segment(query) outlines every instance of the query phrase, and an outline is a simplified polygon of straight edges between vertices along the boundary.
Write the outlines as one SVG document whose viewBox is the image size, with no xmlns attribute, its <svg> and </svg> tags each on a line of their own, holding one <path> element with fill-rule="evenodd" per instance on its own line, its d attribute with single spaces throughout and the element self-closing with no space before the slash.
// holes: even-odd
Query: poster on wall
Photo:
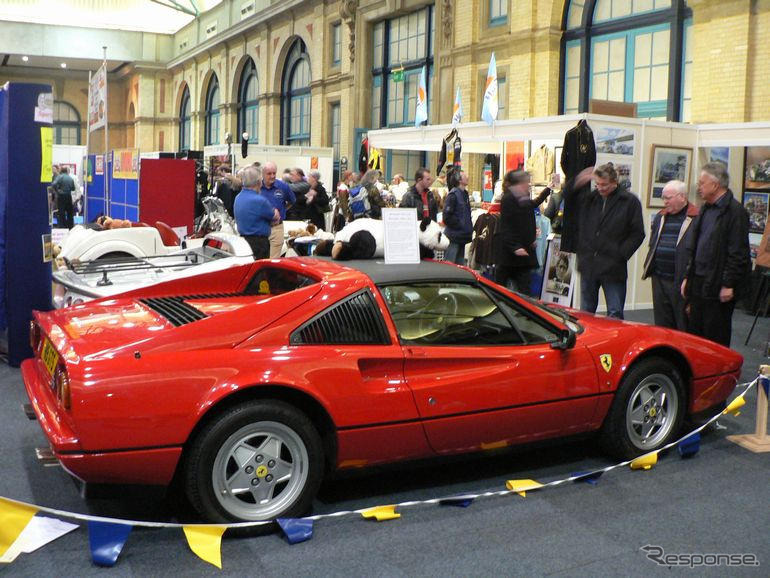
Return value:
<svg viewBox="0 0 770 578">
<path fill-rule="evenodd" d="M 511 141 L 505 143 L 505 172 L 522 169 L 524 168 L 525 159 L 524 148 L 525 143 L 522 141 Z"/>
<path fill-rule="evenodd" d="M 104 173 L 104 156 L 102 155 L 95 155 L 95 174 L 98 175 L 103 175 Z"/>
<path fill-rule="evenodd" d="M 662 192 L 665 184 L 672 180 L 678 180 L 685 183 L 686 190 L 689 190 L 693 151 L 692 148 L 652 145 L 652 159 L 649 189 L 647 193 L 647 208 L 663 207 Z"/>
<path fill-rule="evenodd" d="M 549 240 L 544 269 L 545 278 L 541 289 L 541 300 L 569 307 L 572 302 L 572 298 L 576 281 L 576 254 L 560 251 L 560 236 L 554 235 Z"/>
<path fill-rule="evenodd" d="M 633 156 L 635 144 L 635 134 L 633 130 L 626 128 L 600 126 L 594 131 L 596 148 L 597 153 Z"/>
<path fill-rule="evenodd" d="M 770 189 L 770 147 L 746 147 L 745 152 L 745 174 L 744 189 L 750 190 L 755 189 L 763 190 Z"/>
<path fill-rule="evenodd" d="M 116 149 L 113 154 L 113 179 L 127 179 L 134 180 L 138 179 L 138 171 L 139 153 L 138 149 Z"/>
<path fill-rule="evenodd" d="M 725 166 L 729 166 L 729 161 L 730 151 L 729 147 L 711 147 L 708 151 L 708 162 L 722 162 Z"/>
<path fill-rule="evenodd" d="M 53 149 L 53 127 L 48 126 L 44 127 L 40 127 L 41 143 L 41 163 L 40 182 L 45 183 L 49 183 L 52 181 L 53 173 L 52 163 Z"/>
<path fill-rule="evenodd" d="M 618 174 L 618 184 L 632 191 L 632 174 L 633 158 L 631 157 L 620 155 L 612 155 L 601 153 L 603 154 L 597 154 L 596 161 L 596 166 L 604 165 L 610 162 Z"/>
<path fill-rule="evenodd" d="M 106 120 L 105 113 L 107 93 L 107 83 L 106 66 L 104 63 L 91 78 L 91 82 L 89 88 L 89 102 L 88 119 L 89 131 L 93 131 L 106 125 Z"/>
<path fill-rule="evenodd" d="M 42 244 L 43 262 L 46 263 L 53 261 L 53 246 L 52 241 L 51 234 L 42 234 Z"/>
<path fill-rule="evenodd" d="M 768 202 L 770 197 L 770 193 L 756 192 L 745 191 L 743 195 L 743 204 L 749 215 L 749 233 L 755 233 L 762 234 L 766 228 L 768 213 Z"/>
</svg>

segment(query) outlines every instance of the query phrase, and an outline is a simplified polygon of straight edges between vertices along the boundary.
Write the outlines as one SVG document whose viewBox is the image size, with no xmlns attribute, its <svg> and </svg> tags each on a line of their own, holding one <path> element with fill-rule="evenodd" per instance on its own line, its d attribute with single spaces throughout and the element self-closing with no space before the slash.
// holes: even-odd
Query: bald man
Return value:
<svg viewBox="0 0 770 578">
<path fill-rule="evenodd" d="M 262 186 L 260 190 L 260 194 L 268 199 L 274 208 L 278 210 L 280 218 L 277 223 L 272 226 L 269 238 L 270 248 L 270 258 L 276 258 L 280 257 L 284 239 L 284 229 L 283 222 L 286 217 L 286 212 L 296 201 L 295 196 L 288 184 L 280 180 L 276 180 L 277 168 L 276 163 L 269 161 L 263 165 L 262 176 Z"/>
<path fill-rule="evenodd" d="M 685 312 L 685 302 L 679 289 L 685 277 L 689 256 L 687 248 L 691 240 L 693 229 L 691 225 L 693 220 L 698 214 L 698 207 L 688 202 L 686 186 L 683 182 L 674 180 L 667 183 L 663 188 L 662 197 L 664 208 L 656 214 L 652 222 L 648 253 L 644 265 L 642 279 L 652 278 L 654 321 L 656 325 L 685 331 L 687 327 L 687 318 Z"/>
</svg>

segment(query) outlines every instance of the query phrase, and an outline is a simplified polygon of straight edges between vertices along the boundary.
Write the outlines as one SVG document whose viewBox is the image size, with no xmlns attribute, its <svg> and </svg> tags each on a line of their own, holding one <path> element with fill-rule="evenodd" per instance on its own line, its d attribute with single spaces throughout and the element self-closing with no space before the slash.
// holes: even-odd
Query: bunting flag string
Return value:
<svg viewBox="0 0 770 578">
<path fill-rule="evenodd" d="M 203 560 L 221 569 L 221 537 L 227 529 L 255 527 L 274 523 L 270 520 L 217 525 L 207 524 L 187 524 L 122 520 L 69 512 L 0 497 L 0 559 L 38 512 L 87 522 L 93 559 L 96 564 L 107 566 L 114 565 L 133 527 L 137 526 L 155 528 L 182 528 L 192 551 Z M 542 490 L 572 482 L 583 482 L 595 484 L 604 473 L 628 466 L 632 469 L 648 470 L 657 464 L 658 456 L 675 446 L 682 458 L 691 457 L 699 451 L 701 432 L 727 413 L 734 413 L 746 403 L 745 397 L 749 390 L 760 382 L 758 376 L 722 411 L 692 431 L 665 446 L 636 458 L 591 471 L 574 473 L 567 477 L 543 483 L 530 479 L 507 480 L 505 490 L 493 490 L 421 500 L 408 501 L 395 504 L 340 511 L 294 519 L 276 519 L 291 545 L 312 539 L 314 521 L 356 515 L 379 521 L 397 519 L 402 515 L 398 510 L 416 506 L 433 505 L 449 505 L 467 507 L 476 499 L 518 494 L 525 498 L 527 491 Z"/>
</svg>

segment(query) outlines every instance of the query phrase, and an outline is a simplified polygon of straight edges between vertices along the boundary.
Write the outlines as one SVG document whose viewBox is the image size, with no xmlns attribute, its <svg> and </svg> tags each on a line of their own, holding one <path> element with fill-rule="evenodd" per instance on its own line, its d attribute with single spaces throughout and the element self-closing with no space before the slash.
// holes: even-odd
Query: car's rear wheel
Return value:
<svg viewBox="0 0 770 578">
<path fill-rule="evenodd" d="M 277 400 L 248 402 L 232 407 L 209 422 L 198 434 L 190 447 L 185 464 L 185 483 L 187 495 L 195 509 L 207 520 L 214 522 L 231 522 L 265 520 L 281 517 L 296 517 L 305 513 L 309 508 L 321 482 L 323 467 L 323 450 L 319 435 L 310 420 L 293 406 Z"/>
<path fill-rule="evenodd" d="M 684 418 L 685 396 L 681 375 L 675 366 L 665 359 L 657 358 L 648 358 L 633 366 L 623 378 L 602 429 L 602 443 L 606 451 L 613 455 L 624 459 L 631 458 L 659 448 L 669 442 L 679 432 Z"/>
</svg>

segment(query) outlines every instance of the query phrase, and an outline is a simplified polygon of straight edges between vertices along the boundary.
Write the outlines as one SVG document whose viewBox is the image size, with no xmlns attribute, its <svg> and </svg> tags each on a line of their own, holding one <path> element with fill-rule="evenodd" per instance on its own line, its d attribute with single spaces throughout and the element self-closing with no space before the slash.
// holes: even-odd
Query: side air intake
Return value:
<svg viewBox="0 0 770 578">
<path fill-rule="evenodd" d="M 390 340 L 379 310 L 369 290 L 356 294 L 336 304 L 304 324 L 292 333 L 289 344 L 296 345 L 390 344 Z"/>
</svg>

